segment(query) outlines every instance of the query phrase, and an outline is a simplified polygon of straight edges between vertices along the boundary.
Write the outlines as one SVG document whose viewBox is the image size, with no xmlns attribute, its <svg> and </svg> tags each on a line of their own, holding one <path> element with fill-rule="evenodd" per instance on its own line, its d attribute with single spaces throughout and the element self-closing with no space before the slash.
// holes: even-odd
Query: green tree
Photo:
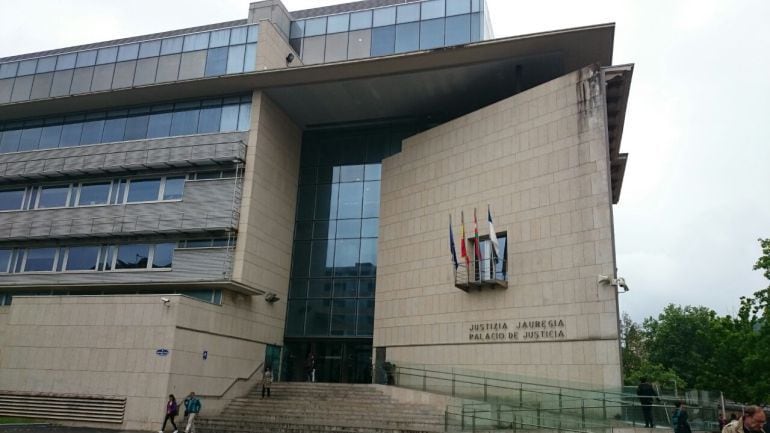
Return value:
<svg viewBox="0 0 770 433">
<path fill-rule="evenodd" d="M 623 313 L 621 320 L 621 339 L 622 365 L 624 377 L 629 378 L 635 371 L 639 370 L 646 359 L 646 354 L 644 336 L 644 332 L 641 326 L 632 320 L 628 313 Z"/>
</svg>

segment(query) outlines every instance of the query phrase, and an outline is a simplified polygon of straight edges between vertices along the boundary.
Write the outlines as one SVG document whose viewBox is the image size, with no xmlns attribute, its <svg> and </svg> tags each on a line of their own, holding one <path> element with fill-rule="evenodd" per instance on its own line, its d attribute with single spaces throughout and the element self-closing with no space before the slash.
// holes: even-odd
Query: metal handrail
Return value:
<svg viewBox="0 0 770 433">
<path fill-rule="evenodd" d="M 508 274 L 501 259 L 495 260 L 491 258 L 479 260 L 472 260 L 467 263 L 461 261 L 454 270 L 455 284 L 463 284 L 480 283 L 492 281 L 507 281 Z"/>
</svg>

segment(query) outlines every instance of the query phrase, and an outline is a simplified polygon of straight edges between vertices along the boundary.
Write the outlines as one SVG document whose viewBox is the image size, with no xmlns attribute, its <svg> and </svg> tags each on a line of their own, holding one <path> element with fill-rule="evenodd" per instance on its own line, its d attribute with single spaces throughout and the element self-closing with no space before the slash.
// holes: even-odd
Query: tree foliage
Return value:
<svg viewBox="0 0 770 433">
<path fill-rule="evenodd" d="M 698 389 L 723 391 L 726 398 L 745 403 L 770 403 L 770 299 L 770 286 L 749 296 L 740 298 L 740 309 L 735 317 L 717 315 L 715 311 L 705 307 L 668 305 L 656 318 L 648 317 L 640 327 L 625 314 L 622 321 L 622 345 L 624 374 L 627 384 L 637 383 L 639 378 L 647 377 L 665 387 L 675 380 L 680 388 L 687 386 Z M 763 253 L 754 266 L 754 270 L 764 270 L 764 276 L 770 280 L 770 239 L 759 239 Z"/>
</svg>

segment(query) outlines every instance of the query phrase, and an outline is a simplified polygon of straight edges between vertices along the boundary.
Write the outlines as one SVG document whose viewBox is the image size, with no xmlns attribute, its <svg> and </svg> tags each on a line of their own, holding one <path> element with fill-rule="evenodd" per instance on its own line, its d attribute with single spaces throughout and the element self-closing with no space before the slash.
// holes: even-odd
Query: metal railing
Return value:
<svg viewBox="0 0 770 433">
<path fill-rule="evenodd" d="M 487 258 L 487 259 L 478 260 L 467 263 L 462 262 L 458 264 L 457 268 L 453 267 L 454 273 L 455 285 L 462 288 L 467 287 L 487 285 L 495 285 L 507 287 L 507 276 L 506 265 L 502 260 L 498 259 Z"/>
</svg>

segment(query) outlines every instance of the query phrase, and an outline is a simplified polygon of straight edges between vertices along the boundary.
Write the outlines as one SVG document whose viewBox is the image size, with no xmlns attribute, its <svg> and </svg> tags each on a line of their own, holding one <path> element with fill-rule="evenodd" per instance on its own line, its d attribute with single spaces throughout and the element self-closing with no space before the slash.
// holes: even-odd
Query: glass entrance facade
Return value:
<svg viewBox="0 0 770 433">
<path fill-rule="evenodd" d="M 371 382 L 371 345 L 373 329 L 379 219 L 381 162 L 384 158 L 400 151 L 402 139 L 415 133 L 420 129 L 413 125 L 385 125 L 376 127 L 337 129 L 305 132 L 303 139 L 291 278 L 289 291 L 283 370 L 283 380 L 303 380 L 306 360 L 312 352 L 318 365 L 316 380 L 339 382 Z"/>
</svg>

